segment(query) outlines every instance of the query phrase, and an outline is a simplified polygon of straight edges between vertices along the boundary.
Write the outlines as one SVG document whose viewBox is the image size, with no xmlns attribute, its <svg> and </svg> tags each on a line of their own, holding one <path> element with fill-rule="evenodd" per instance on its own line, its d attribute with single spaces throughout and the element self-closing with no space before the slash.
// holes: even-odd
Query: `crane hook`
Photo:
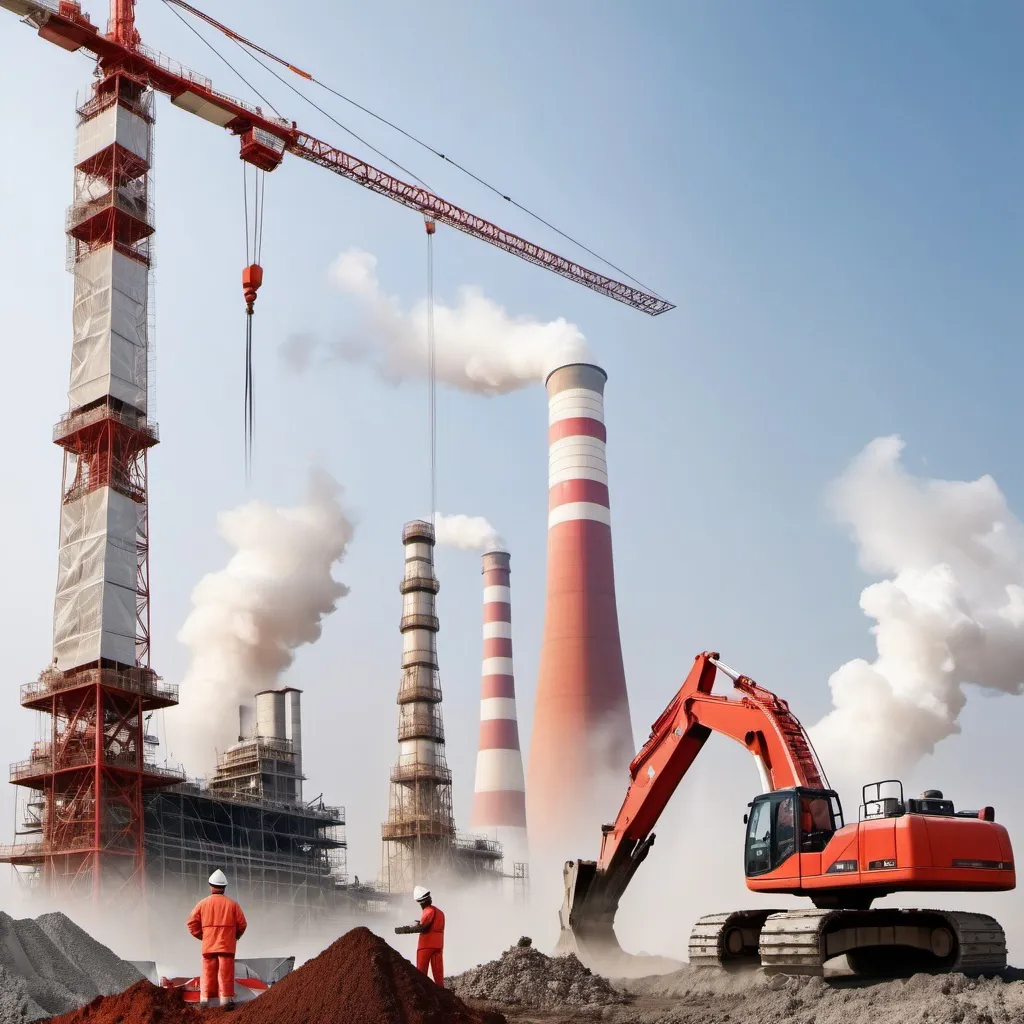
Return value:
<svg viewBox="0 0 1024 1024">
<path fill-rule="evenodd" d="M 254 306 L 257 297 L 257 293 L 263 282 L 263 268 L 258 264 L 253 263 L 244 269 L 242 275 L 243 291 L 249 317 L 253 314 Z"/>
</svg>

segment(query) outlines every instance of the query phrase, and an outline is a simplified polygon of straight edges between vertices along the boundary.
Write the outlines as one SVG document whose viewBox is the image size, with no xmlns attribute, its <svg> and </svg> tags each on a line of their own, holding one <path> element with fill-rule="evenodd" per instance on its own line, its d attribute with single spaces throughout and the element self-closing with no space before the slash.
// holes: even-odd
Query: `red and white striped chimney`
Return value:
<svg viewBox="0 0 1024 1024">
<path fill-rule="evenodd" d="M 471 826 L 473 830 L 494 837 L 503 844 L 506 873 L 511 874 L 515 862 L 528 862 L 524 777 L 517 721 L 511 636 L 510 555 L 503 551 L 491 551 L 483 554 L 483 641 L 481 719 Z"/>
<path fill-rule="evenodd" d="M 613 817 L 622 795 L 634 749 L 619 632 L 614 581 L 603 398 L 607 374 L 594 364 L 570 364 L 554 370 L 547 379 L 549 402 L 549 489 L 547 601 L 529 760 L 528 804 L 532 844 L 573 853 L 562 845 L 596 833 L 595 828 Z"/>
</svg>

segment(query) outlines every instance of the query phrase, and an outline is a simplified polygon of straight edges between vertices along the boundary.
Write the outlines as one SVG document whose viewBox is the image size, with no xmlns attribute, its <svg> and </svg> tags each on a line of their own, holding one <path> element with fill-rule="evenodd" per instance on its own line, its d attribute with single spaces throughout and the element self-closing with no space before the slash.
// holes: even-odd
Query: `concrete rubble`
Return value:
<svg viewBox="0 0 1024 1024">
<path fill-rule="evenodd" d="M 506 1007 L 521 1007 L 533 1009 L 552 1009 L 560 1007 L 598 1007 L 627 1002 L 626 997 L 604 979 L 594 974 L 573 955 L 550 957 L 533 948 L 528 939 L 522 939 L 519 944 L 505 951 L 498 960 L 481 965 L 451 979 L 448 985 L 462 998 L 494 1003 Z"/>
<path fill-rule="evenodd" d="M 98 996 L 120 992 L 141 978 L 138 972 L 62 914 L 47 914 L 35 919 L 16 920 L 0 911 L 0 1024 L 21 1024 L 74 1010 Z"/>
</svg>

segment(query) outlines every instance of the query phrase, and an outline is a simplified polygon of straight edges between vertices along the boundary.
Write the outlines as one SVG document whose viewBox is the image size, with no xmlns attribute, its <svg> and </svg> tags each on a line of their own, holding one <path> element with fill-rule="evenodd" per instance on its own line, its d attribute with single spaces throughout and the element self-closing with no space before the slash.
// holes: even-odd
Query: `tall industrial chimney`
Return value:
<svg viewBox="0 0 1024 1024">
<path fill-rule="evenodd" d="M 452 774 L 446 763 L 436 642 L 439 626 L 434 599 L 440 587 L 433 567 L 434 528 L 430 522 L 416 521 L 404 525 L 405 570 L 400 589 L 404 599 L 400 629 L 403 637 L 402 674 L 397 700 L 399 707 L 399 757 L 391 772 L 388 821 L 381 827 L 384 846 L 381 883 L 392 892 L 409 892 L 415 884 L 422 884 L 442 862 L 450 859 L 456 835 L 452 807 Z"/>
<path fill-rule="evenodd" d="M 471 829 L 497 838 L 503 847 L 506 873 L 512 873 L 514 863 L 528 863 L 524 776 L 518 729 L 512 655 L 509 553 L 491 550 L 483 555 L 483 641 L 481 717 Z"/>
<path fill-rule="evenodd" d="M 531 843 L 555 848 L 589 834 L 615 812 L 622 793 L 614 785 L 625 780 L 634 749 L 620 641 L 614 582 L 603 397 L 607 374 L 594 364 L 570 364 L 554 370 L 547 379 L 549 402 L 549 491 L 547 600 L 529 760 L 528 805 Z"/>
</svg>

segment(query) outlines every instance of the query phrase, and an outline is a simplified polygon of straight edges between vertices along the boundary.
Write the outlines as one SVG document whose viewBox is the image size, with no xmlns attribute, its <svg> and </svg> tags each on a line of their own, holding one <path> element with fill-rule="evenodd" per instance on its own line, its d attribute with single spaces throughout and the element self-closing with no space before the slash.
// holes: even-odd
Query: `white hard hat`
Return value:
<svg viewBox="0 0 1024 1024">
<path fill-rule="evenodd" d="M 228 879 L 222 870 L 218 869 L 209 877 L 209 885 L 217 887 L 226 887 L 228 883 Z"/>
<path fill-rule="evenodd" d="M 430 890 L 422 886 L 415 886 L 413 892 L 413 897 L 417 902 L 421 902 L 430 897 Z"/>
</svg>

